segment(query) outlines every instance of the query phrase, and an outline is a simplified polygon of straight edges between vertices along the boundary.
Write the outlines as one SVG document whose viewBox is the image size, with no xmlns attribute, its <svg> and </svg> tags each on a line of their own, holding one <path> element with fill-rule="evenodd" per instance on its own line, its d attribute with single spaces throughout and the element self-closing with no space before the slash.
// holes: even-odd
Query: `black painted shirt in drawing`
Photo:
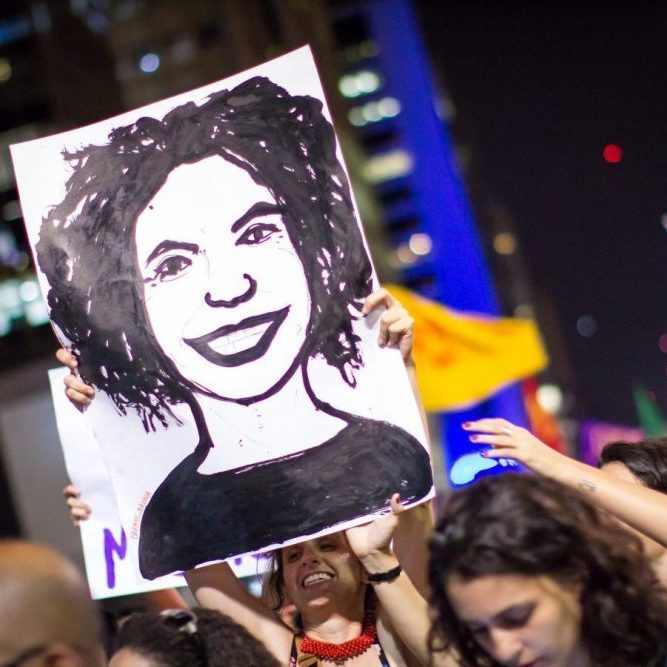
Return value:
<svg viewBox="0 0 667 667">
<path fill-rule="evenodd" d="M 188 569 L 207 561 L 219 560 L 320 531 L 357 517 L 386 508 L 392 494 L 399 492 L 403 502 L 411 503 L 425 497 L 432 488 L 432 474 L 427 452 L 419 442 L 404 430 L 388 423 L 350 416 L 347 426 L 327 442 L 302 452 L 244 467 L 212 474 L 202 474 L 198 471 L 211 445 L 203 442 L 171 472 L 158 488 L 148 504 L 142 519 L 139 549 L 140 570 L 145 578 L 152 579 L 174 571 Z"/>
</svg>

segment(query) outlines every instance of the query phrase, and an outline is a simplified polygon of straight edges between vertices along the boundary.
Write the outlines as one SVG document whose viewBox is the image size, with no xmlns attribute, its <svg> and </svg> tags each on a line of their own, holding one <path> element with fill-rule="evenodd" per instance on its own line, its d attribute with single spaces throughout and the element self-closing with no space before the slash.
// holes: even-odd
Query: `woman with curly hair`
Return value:
<svg viewBox="0 0 667 667">
<path fill-rule="evenodd" d="M 465 667 L 657 667 L 667 660 L 667 593 L 655 585 L 654 575 L 638 541 L 609 516 L 597 509 L 581 494 L 547 478 L 508 474 L 480 480 L 473 486 L 455 493 L 450 499 L 431 539 L 430 578 L 435 619 L 430 638 L 433 651 L 455 650 Z"/>
</svg>

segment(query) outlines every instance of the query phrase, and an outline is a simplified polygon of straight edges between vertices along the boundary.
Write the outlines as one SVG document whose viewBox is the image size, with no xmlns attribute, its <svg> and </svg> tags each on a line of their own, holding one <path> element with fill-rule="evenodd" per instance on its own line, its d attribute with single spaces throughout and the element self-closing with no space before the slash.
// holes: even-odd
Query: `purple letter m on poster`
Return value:
<svg viewBox="0 0 667 667">
<path fill-rule="evenodd" d="M 115 586 L 115 569 L 114 554 L 118 556 L 119 560 L 124 559 L 127 551 L 127 540 L 125 532 L 121 527 L 121 532 L 120 543 L 117 542 L 113 534 L 109 529 L 104 528 L 104 548 L 107 576 L 107 587 L 112 590 Z"/>
</svg>

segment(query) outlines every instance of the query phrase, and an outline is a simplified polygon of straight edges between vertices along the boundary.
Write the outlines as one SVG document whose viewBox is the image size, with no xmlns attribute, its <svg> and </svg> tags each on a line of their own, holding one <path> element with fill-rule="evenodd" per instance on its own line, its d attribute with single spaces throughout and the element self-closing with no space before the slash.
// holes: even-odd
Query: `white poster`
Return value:
<svg viewBox="0 0 667 667">
<path fill-rule="evenodd" d="M 150 579 L 212 561 L 263 550 L 354 525 L 387 508 L 392 494 L 398 491 L 408 506 L 432 495 L 431 470 L 419 415 L 398 351 L 377 347 L 377 312 L 365 318 L 360 311 L 365 297 L 377 286 L 320 83 L 309 49 L 304 48 L 233 77 L 78 130 L 11 147 L 25 220 L 52 322 L 63 342 L 78 356 L 81 376 L 97 388 L 98 397 L 86 414 L 113 481 L 129 549 L 136 549 L 141 575 Z"/>
<path fill-rule="evenodd" d="M 82 498 L 92 507 L 90 518 L 79 523 L 87 578 L 92 595 L 95 599 L 140 593 L 160 589 L 186 586 L 181 572 L 157 578 L 151 581 L 143 578 L 137 568 L 136 540 L 129 540 L 123 527 L 116 502 L 115 493 L 98 444 L 87 419 L 71 405 L 64 392 L 63 378 L 68 373 L 64 367 L 48 371 L 58 431 L 70 480 L 80 489 Z M 267 565 L 265 557 L 244 556 L 231 560 L 230 564 L 238 577 L 249 577 L 263 574 Z"/>
</svg>

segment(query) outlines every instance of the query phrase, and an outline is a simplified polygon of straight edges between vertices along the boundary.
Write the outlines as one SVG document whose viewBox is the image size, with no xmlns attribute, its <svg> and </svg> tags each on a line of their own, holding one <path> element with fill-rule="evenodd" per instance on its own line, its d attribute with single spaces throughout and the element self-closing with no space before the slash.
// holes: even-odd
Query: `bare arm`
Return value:
<svg viewBox="0 0 667 667">
<path fill-rule="evenodd" d="M 539 474 L 547 476 L 567 486 L 578 489 L 586 494 L 590 500 L 622 521 L 667 547 L 667 495 L 611 476 L 598 469 L 559 453 L 543 443 L 528 431 L 502 419 L 483 419 L 463 426 L 472 433 L 471 438 L 474 443 L 491 445 L 492 449 L 484 454 L 491 458 L 510 457 Z"/>
<path fill-rule="evenodd" d="M 393 537 L 393 550 L 399 562 L 421 596 L 427 600 L 430 596 L 430 587 L 428 581 L 428 540 L 433 531 L 434 521 L 432 504 L 430 501 L 404 511 Z"/>
<path fill-rule="evenodd" d="M 422 665 L 429 665 L 429 655 L 427 638 L 430 626 L 430 615 L 427 601 L 418 591 L 407 574 L 403 571 L 394 580 L 378 583 L 370 583 L 373 587 L 380 604 L 382 617 L 386 617 L 398 637 L 404 645 Z M 392 512 L 379 517 L 369 524 L 349 529 L 346 532 L 350 546 L 361 562 L 368 575 L 388 572 L 399 566 L 399 561 L 391 546 L 392 538 L 400 523 L 410 510 L 406 511 L 401 507 L 399 494 L 394 494 L 391 502 Z M 452 667 L 460 663 L 450 660 L 440 663 L 444 667 Z"/>
<path fill-rule="evenodd" d="M 417 385 L 415 364 L 412 355 L 414 336 L 414 320 L 403 306 L 386 289 L 382 288 L 368 296 L 364 304 L 363 313 L 367 314 L 377 308 L 385 307 L 385 312 L 381 315 L 378 343 L 381 347 L 396 347 L 401 353 L 408 377 L 420 414 L 427 441 L 430 447 L 430 439 L 426 414 Z M 404 569 L 421 595 L 427 598 L 429 594 L 427 570 L 427 543 L 434 524 L 432 504 L 428 502 L 405 511 L 402 515 L 393 537 L 393 548 Z"/>
<path fill-rule="evenodd" d="M 185 572 L 186 580 L 198 603 L 203 607 L 215 609 L 224 613 L 243 626 L 264 645 L 282 663 L 286 663 L 289 654 L 293 632 L 278 620 L 275 614 L 246 590 L 226 563 L 220 563 Z M 143 594 L 147 607 L 154 610 L 186 608 L 185 602 L 174 588 Z M 88 519 L 92 511 L 91 507 L 81 499 L 79 489 L 70 483 L 63 491 L 70 513 L 70 518 L 75 525 Z"/>
<path fill-rule="evenodd" d="M 289 658 L 293 632 L 279 620 L 273 611 L 249 593 L 235 575 L 227 563 L 218 563 L 185 572 L 185 578 L 197 602 L 203 607 L 217 610 L 225 614 L 241 625 L 267 648 L 282 664 L 286 664 Z"/>
</svg>

